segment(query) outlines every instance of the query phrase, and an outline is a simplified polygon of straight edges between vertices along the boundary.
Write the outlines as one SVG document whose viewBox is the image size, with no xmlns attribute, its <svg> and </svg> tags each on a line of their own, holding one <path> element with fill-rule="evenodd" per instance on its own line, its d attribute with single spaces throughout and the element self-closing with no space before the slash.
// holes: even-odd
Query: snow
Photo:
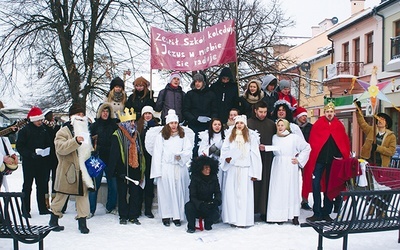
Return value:
<svg viewBox="0 0 400 250">
<path fill-rule="evenodd" d="M 302 228 L 293 225 L 289 222 L 283 225 L 269 224 L 258 220 L 254 226 L 246 229 L 233 228 L 229 225 L 221 223 L 213 225 L 213 231 L 197 231 L 193 234 L 186 233 L 186 222 L 181 227 L 177 227 L 172 224 L 168 228 L 162 225 L 161 220 L 158 216 L 157 209 L 153 209 L 156 218 L 152 219 L 143 216 L 139 218 L 141 225 L 128 224 L 120 226 L 117 215 L 106 214 L 104 206 L 99 203 L 94 217 L 88 220 L 88 226 L 90 233 L 86 235 L 82 234 L 78 231 L 73 201 L 69 201 L 65 216 L 59 220 L 59 224 L 65 226 L 65 230 L 61 232 L 51 232 L 44 240 L 45 249 L 63 250 L 96 249 L 154 249 L 158 248 L 169 249 L 251 249 L 288 250 L 305 250 L 317 248 L 318 234 L 311 228 Z M 399 232 L 394 231 L 357 234 L 349 235 L 348 248 L 354 250 L 375 249 L 396 250 L 400 249 L 400 245 L 397 241 Z M 50 215 L 38 215 L 35 195 L 35 187 L 33 187 L 32 198 L 31 225 L 47 225 Z M 20 192 L 22 187 L 22 167 L 19 167 L 13 174 L 6 178 L 11 192 Z M 332 240 L 324 238 L 324 250 L 340 250 L 342 246 L 342 239 Z M 0 249 L 12 249 L 12 239 L 0 239 Z M 313 212 L 301 210 L 300 223 L 304 222 L 306 217 L 311 216 Z M 28 245 L 20 242 L 20 249 L 38 249 L 38 244 Z"/>
</svg>

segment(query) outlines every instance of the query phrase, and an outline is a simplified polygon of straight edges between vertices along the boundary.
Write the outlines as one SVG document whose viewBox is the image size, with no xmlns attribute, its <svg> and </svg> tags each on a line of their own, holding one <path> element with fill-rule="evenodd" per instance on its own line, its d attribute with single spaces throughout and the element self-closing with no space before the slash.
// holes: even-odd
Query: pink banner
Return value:
<svg viewBox="0 0 400 250">
<path fill-rule="evenodd" d="M 232 62 L 236 62 L 237 57 L 236 52 L 236 37 L 234 20 L 229 20 L 207 28 L 201 32 L 190 34 L 178 34 L 164 31 L 160 29 L 152 27 L 151 30 L 151 69 L 163 69 L 185 71 L 192 71 L 205 69 L 212 66 Z"/>
</svg>

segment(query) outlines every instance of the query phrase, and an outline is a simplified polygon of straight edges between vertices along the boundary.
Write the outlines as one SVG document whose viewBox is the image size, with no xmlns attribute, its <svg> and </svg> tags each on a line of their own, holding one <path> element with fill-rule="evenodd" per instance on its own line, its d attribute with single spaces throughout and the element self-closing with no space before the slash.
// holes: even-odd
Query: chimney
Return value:
<svg viewBox="0 0 400 250">
<path fill-rule="evenodd" d="M 364 10 L 364 8 L 365 0 L 350 0 L 351 4 L 351 16 L 352 16 L 359 12 Z"/>
</svg>

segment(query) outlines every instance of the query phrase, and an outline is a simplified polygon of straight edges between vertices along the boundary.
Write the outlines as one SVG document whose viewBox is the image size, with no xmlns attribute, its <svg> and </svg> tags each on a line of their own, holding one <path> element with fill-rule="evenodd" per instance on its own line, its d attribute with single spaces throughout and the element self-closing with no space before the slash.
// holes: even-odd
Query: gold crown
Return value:
<svg viewBox="0 0 400 250">
<path fill-rule="evenodd" d="M 324 108 L 324 110 L 332 109 L 335 110 L 335 106 L 333 102 L 330 102 L 326 104 Z"/>
<path fill-rule="evenodd" d="M 120 120 L 120 122 L 130 121 L 132 120 L 136 120 L 136 113 L 135 113 L 133 108 L 127 109 L 129 108 L 125 108 L 124 111 L 125 114 L 123 115 L 121 115 L 121 112 L 119 110 L 117 111 L 118 117 Z"/>
</svg>

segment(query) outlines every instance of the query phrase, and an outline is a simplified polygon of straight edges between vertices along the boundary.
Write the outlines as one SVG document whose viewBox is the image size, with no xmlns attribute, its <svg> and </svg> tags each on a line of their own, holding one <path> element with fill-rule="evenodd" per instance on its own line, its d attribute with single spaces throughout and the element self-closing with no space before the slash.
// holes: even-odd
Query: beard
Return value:
<svg viewBox="0 0 400 250">
<path fill-rule="evenodd" d="M 79 166 L 82 174 L 82 179 L 85 185 L 89 188 L 94 188 L 93 180 L 92 179 L 89 175 L 86 167 L 85 162 L 91 156 L 92 146 L 89 129 L 87 117 L 73 116 L 71 118 L 71 123 L 73 127 L 75 136 L 81 136 L 85 139 L 84 140 L 78 149 Z"/>
</svg>

